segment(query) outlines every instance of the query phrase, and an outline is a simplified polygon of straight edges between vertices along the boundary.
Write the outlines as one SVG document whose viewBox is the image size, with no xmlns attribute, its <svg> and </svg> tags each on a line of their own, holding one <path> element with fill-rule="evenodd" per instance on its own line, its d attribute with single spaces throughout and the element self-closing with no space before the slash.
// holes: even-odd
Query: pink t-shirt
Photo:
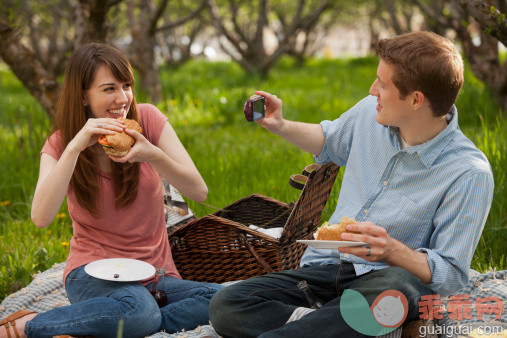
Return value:
<svg viewBox="0 0 507 338">
<path fill-rule="evenodd" d="M 140 162 L 140 180 L 137 196 L 134 202 L 126 208 L 116 209 L 113 182 L 111 176 L 99 170 L 98 175 L 100 193 L 97 197 L 97 204 L 100 214 L 99 218 L 95 218 L 85 209 L 78 204 L 72 187 L 69 185 L 67 192 L 68 211 L 72 220 L 73 234 L 70 244 L 70 250 L 64 272 L 64 283 L 67 276 L 72 270 L 83 265 L 97 260 L 109 258 L 129 258 L 141 260 L 151 264 L 156 268 L 165 268 L 166 274 L 174 277 L 181 278 L 173 261 L 167 235 L 163 202 L 163 192 L 160 174 L 145 162 Z M 143 130 L 143 134 L 152 144 L 157 145 L 163 128 L 167 119 L 155 106 L 148 104 L 138 104 L 139 122 Z M 63 152 L 59 135 L 55 132 L 47 140 L 41 152 L 46 153 L 58 160 Z M 149 284 L 152 280 L 143 280 L 143 284 Z"/>
</svg>

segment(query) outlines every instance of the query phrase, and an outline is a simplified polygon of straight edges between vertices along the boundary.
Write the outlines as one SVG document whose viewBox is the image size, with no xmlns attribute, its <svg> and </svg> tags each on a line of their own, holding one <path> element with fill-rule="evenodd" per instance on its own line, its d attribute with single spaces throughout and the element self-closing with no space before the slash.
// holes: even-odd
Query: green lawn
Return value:
<svg viewBox="0 0 507 338">
<path fill-rule="evenodd" d="M 246 122 L 242 114 L 243 102 L 258 88 L 274 93 L 284 100 L 284 114 L 289 119 L 313 123 L 326 119 L 334 119 L 366 95 L 376 73 L 377 59 L 372 57 L 346 60 L 310 60 L 304 68 L 288 60 L 280 61 L 267 80 L 246 74 L 235 64 L 193 61 L 177 69 L 164 68 L 160 72 L 166 99 L 158 106 L 168 117 L 207 183 L 209 190 L 207 204 L 222 207 L 237 199 L 253 193 L 259 193 L 287 202 L 297 199 L 299 192 L 288 185 L 288 177 L 313 161 L 312 157 L 255 124 Z M 49 119 L 37 103 L 3 65 L 0 69 L 0 158 L 1 181 L 0 189 L 0 299 L 31 282 L 32 275 L 66 259 L 72 230 L 65 204 L 55 221 L 47 229 L 39 229 L 30 222 L 30 206 L 38 174 L 39 153 L 50 126 Z M 492 208 L 472 264 L 473 268 L 483 271 L 491 267 L 505 269 L 505 232 L 507 194 L 505 190 L 506 144 L 505 119 L 482 84 L 467 72 L 465 86 L 457 102 L 461 129 L 488 156 L 494 172 L 496 187 Z M 323 215 L 323 219 L 330 217 L 336 203 L 342 176 L 341 172 Z M 190 206 L 198 216 L 214 212 L 214 208 L 190 201 Z M 138 102 L 144 102 L 143 95 L 138 89 Z"/>
</svg>

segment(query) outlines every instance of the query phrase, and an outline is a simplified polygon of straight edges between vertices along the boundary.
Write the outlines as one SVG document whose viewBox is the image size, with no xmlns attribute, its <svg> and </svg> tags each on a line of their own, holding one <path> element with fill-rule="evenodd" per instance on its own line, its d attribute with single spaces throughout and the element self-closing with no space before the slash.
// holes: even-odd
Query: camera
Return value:
<svg viewBox="0 0 507 338">
<path fill-rule="evenodd" d="M 244 114 L 247 121 L 252 122 L 261 118 L 265 117 L 265 97 L 258 95 L 256 95 L 246 101 L 244 107 Z"/>
</svg>

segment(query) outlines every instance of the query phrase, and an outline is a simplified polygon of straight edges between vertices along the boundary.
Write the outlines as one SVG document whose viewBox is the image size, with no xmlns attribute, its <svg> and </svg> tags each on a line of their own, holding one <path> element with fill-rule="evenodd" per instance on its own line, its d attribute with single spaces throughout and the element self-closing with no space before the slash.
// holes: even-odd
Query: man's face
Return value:
<svg viewBox="0 0 507 338">
<path fill-rule="evenodd" d="M 403 100 L 400 99 L 400 93 L 399 91 L 392 81 L 394 70 L 392 66 L 381 59 L 378 66 L 377 73 L 377 78 L 371 86 L 369 91 L 370 95 L 376 96 L 378 104 L 376 108 L 377 112 L 376 120 L 380 124 L 388 126 L 403 127 L 410 117 L 410 109 L 409 100 L 411 96 L 409 95 Z"/>
</svg>

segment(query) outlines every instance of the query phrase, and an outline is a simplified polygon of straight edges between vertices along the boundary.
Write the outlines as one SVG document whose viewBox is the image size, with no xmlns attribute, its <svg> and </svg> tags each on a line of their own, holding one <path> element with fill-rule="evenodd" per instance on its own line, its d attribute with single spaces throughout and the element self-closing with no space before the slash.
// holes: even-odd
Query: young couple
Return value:
<svg viewBox="0 0 507 338">
<path fill-rule="evenodd" d="M 418 301 L 421 296 L 436 293 L 448 295 L 467 282 L 470 263 L 489 211 L 493 192 L 493 178 L 487 158 L 459 131 L 457 111 L 454 104 L 463 83 L 463 61 L 451 41 L 432 33 L 418 32 L 382 40 L 379 45 L 380 63 L 368 96 L 335 120 L 312 125 L 283 119 L 281 99 L 266 92 L 255 92 L 266 98 L 266 117 L 257 122 L 265 128 L 315 156 L 316 163 L 333 162 L 346 168 L 337 207 L 329 222 L 336 223 L 344 216 L 354 217 L 359 223 L 349 225 L 348 230 L 357 232 L 342 235 L 342 239 L 365 242 L 370 246 L 322 250 L 307 248 L 299 269 L 274 273 L 249 279 L 222 289 L 220 285 L 181 280 L 173 261 L 165 228 L 161 176 L 187 197 L 202 202 L 208 193 L 205 183 L 165 116 L 153 105 L 135 103 L 132 69 L 125 57 L 108 45 L 92 43 L 82 46 L 73 53 L 68 65 L 53 132 L 42 149 L 40 171 L 32 206 L 32 219 L 38 227 L 47 227 L 57 214 L 66 194 L 74 231 L 64 276 L 66 291 L 72 304 L 43 313 L 17 313 L 0 328 L 0 337 L 14 336 L 49 337 L 58 335 L 115 337 L 119 320 L 124 319 L 124 337 L 142 337 L 163 330 L 170 332 L 192 329 L 210 320 L 218 333 L 225 337 L 309 337 L 317 331 L 322 337 L 362 336 L 345 322 L 340 312 L 341 294 L 348 289 L 358 291 L 370 304 L 385 290 L 398 290 L 408 299 L 407 320 L 418 317 Z M 135 258 L 166 269 L 165 288 L 169 303 L 160 309 L 148 290 L 154 281 L 126 283 L 107 282 L 90 276 L 83 269 L 87 263 L 110 257 Z M 137 141 L 124 158 L 107 156 L 97 141 L 99 135 L 124 130 Z M 296 283 L 306 280 L 314 294 L 324 302 L 324 307 L 311 310 Z M 143 134 L 126 128 L 117 116 L 139 120 Z"/>
</svg>

